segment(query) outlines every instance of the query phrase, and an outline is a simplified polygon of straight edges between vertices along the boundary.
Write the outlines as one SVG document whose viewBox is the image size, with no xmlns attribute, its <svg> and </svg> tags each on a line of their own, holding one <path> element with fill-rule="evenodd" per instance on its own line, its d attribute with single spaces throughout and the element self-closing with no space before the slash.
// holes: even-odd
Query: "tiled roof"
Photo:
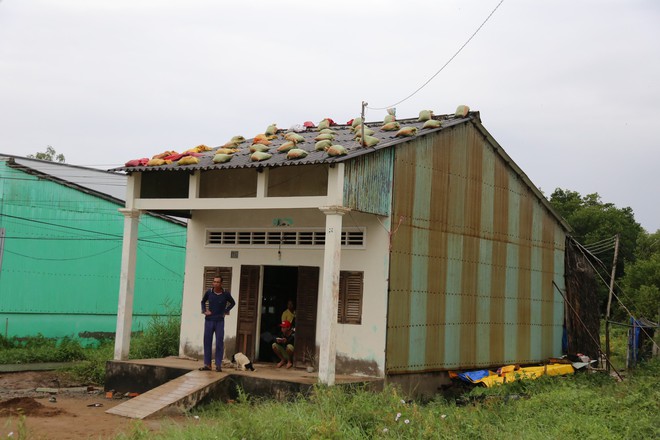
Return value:
<svg viewBox="0 0 660 440">
<path fill-rule="evenodd" d="M 297 144 L 295 148 L 303 149 L 308 153 L 306 157 L 298 159 L 287 159 L 287 153 L 277 152 L 277 148 L 286 142 L 284 136 L 289 130 L 277 130 L 277 136 L 268 147 L 268 153 L 273 154 L 270 158 L 260 161 L 252 161 L 250 148 L 253 143 L 253 137 L 238 145 L 239 151 L 233 154 L 230 161 L 223 163 L 214 163 L 213 159 L 219 147 L 213 148 L 209 151 L 204 152 L 198 157 L 199 163 L 191 165 L 180 165 L 176 162 L 158 166 L 126 166 L 114 169 L 113 171 L 160 171 L 226 169 L 233 168 L 252 168 L 341 162 L 368 153 L 409 141 L 414 138 L 451 127 L 475 118 L 479 119 L 478 113 L 473 112 L 464 117 L 457 117 L 453 115 L 437 116 L 432 118 L 443 122 L 441 127 L 422 129 L 424 122 L 419 122 L 417 118 L 397 120 L 401 128 L 417 127 L 417 134 L 413 137 L 396 137 L 397 131 L 384 131 L 380 129 L 384 122 L 368 122 L 364 125 L 376 132 L 372 135 L 380 141 L 373 147 L 363 147 L 355 138 L 355 134 L 350 125 L 334 125 L 329 128 L 336 134 L 332 143 L 342 145 L 347 151 L 347 155 L 337 156 L 329 156 L 326 151 L 315 151 L 316 138 L 320 131 L 316 128 L 307 128 L 298 134 L 304 137 L 304 141 Z"/>
</svg>

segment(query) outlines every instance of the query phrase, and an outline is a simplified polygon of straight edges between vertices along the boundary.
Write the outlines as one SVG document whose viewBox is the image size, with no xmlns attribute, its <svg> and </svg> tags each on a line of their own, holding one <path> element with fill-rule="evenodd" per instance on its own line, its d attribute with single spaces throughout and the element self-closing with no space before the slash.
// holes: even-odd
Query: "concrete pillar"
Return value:
<svg viewBox="0 0 660 440">
<path fill-rule="evenodd" d="M 120 274 L 119 296 L 115 342 L 114 360 L 124 360 L 128 359 L 132 326 L 135 272 L 137 253 L 138 227 L 139 223 L 140 211 L 133 209 L 118 209 L 124 216 L 124 226 L 122 256 Z"/>
<path fill-rule="evenodd" d="M 336 334 L 338 301 L 341 246 L 342 216 L 351 209 L 341 206 L 329 206 L 319 208 L 326 216 L 326 223 L 324 255 L 324 263 L 322 281 L 320 317 L 318 324 L 321 331 L 319 362 L 319 382 L 330 386 L 335 384 Z"/>
</svg>

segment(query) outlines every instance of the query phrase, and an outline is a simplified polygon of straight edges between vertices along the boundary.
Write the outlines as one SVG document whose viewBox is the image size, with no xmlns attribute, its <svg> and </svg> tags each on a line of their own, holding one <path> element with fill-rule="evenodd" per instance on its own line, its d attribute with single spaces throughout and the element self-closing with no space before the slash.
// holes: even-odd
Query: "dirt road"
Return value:
<svg viewBox="0 0 660 440">
<path fill-rule="evenodd" d="M 184 416 L 138 421 L 104 413 L 107 409 L 122 403 L 125 399 L 106 399 L 102 390 L 98 388 L 88 389 L 82 384 L 74 383 L 52 371 L 5 373 L 0 375 L 0 438 L 19 438 L 19 434 L 31 439 L 110 439 L 122 432 L 129 432 L 137 427 L 159 430 L 170 425 L 186 423 L 188 419 Z M 38 388 L 58 389 L 56 393 L 34 391 Z"/>
</svg>

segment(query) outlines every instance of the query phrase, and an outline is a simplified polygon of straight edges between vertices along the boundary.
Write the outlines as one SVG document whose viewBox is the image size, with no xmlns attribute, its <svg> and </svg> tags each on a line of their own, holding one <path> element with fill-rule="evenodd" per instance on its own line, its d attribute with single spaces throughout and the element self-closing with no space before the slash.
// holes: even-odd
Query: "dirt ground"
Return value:
<svg viewBox="0 0 660 440">
<path fill-rule="evenodd" d="M 102 389 L 97 387 L 88 387 L 83 384 L 74 383 L 53 371 L 4 373 L 0 375 L 0 438 L 59 439 L 110 439 L 123 432 L 130 432 L 136 425 L 153 430 L 159 430 L 170 425 L 187 423 L 188 419 L 184 416 L 150 419 L 139 421 L 105 413 L 106 410 L 127 400 L 124 399 L 107 399 Z M 38 393 L 35 388 L 45 388 L 56 389 L 57 393 L 43 391 Z"/>
</svg>

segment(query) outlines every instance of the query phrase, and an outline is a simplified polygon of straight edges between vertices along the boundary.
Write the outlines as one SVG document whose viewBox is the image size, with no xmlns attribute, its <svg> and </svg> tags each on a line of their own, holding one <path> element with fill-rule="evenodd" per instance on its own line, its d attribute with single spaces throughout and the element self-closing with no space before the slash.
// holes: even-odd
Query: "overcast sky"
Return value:
<svg viewBox="0 0 660 440">
<path fill-rule="evenodd" d="M 218 146 L 238 134 L 251 138 L 275 121 L 281 129 L 309 120 L 316 122 L 328 116 L 341 124 L 358 115 L 363 99 L 373 108 L 390 106 L 414 92 L 452 57 L 497 6 L 500 0 L 370 1 L 349 0 L 209 1 L 120 0 L 108 1 L 70 0 L 1 0 L 0 5 L 0 153 L 24 156 L 45 150 L 49 144 L 71 164 L 109 168 L 166 150 L 182 151 L 200 144 Z M 660 135 L 655 131 L 660 125 L 660 0 L 505 0 L 475 37 L 438 76 L 414 96 L 396 106 L 398 118 L 416 117 L 421 109 L 432 109 L 437 114 L 453 113 L 459 103 L 481 112 L 482 123 L 528 176 L 548 197 L 557 186 L 586 194 L 598 192 L 604 201 L 633 209 L 637 221 L 650 232 L 660 229 Z M 384 110 L 367 110 L 367 121 L 383 120 Z"/>
</svg>

